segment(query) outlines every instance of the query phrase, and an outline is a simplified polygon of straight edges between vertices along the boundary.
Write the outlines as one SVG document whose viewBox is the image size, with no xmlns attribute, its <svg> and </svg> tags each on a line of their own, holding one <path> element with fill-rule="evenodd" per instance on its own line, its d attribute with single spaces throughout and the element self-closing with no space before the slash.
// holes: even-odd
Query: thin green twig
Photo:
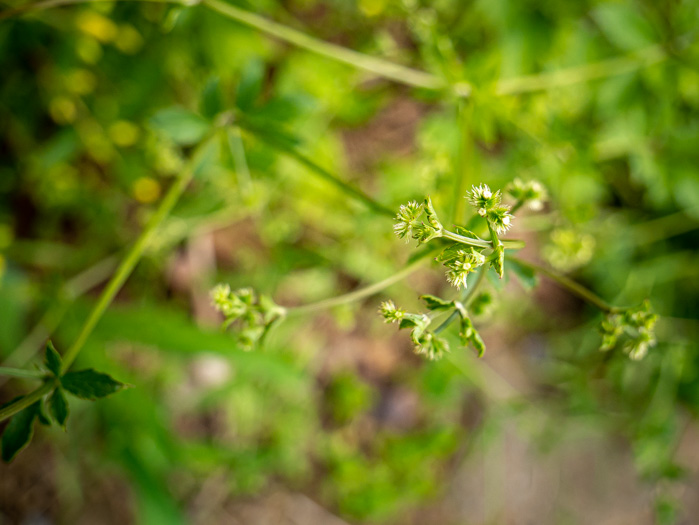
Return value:
<svg viewBox="0 0 699 525">
<path fill-rule="evenodd" d="M 173 208 L 192 178 L 194 170 L 191 164 L 183 169 L 162 200 L 158 208 L 141 234 L 127 254 L 108 283 L 82 328 L 76 340 L 63 357 L 62 372 L 68 370 L 82 348 L 98 322 L 118 292 L 131 274 L 160 225 Z"/>
<path fill-rule="evenodd" d="M 368 286 L 343 295 L 300 306 L 287 308 L 287 315 L 291 316 L 306 314 L 361 300 L 375 294 L 392 285 L 402 280 L 417 270 L 426 261 L 427 255 L 431 255 L 433 252 L 426 252 L 422 257 L 406 267 L 399 272 L 383 280 Z"/>
<path fill-rule="evenodd" d="M 564 275 L 560 274 L 549 268 L 530 262 L 525 261 L 517 257 L 511 256 L 510 259 L 515 262 L 524 267 L 546 276 L 585 301 L 606 313 L 618 312 L 620 308 L 611 305 L 588 289 Z"/>
<path fill-rule="evenodd" d="M 292 158 L 307 168 L 313 173 L 319 177 L 335 186 L 347 195 L 361 202 L 369 208 L 376 212 L 389 217 L 395 217 L 395 212 L 377 201 L 359 189 L 344 181 L 337 176 L 321 166 L 309 157 L 300 152 L 295 148 L 274 140 L 256 127 L 248 122 L 237 122 L 241 127 L 274 149 Z"/>
<path fill-rule="evenodd" d="M 30 406 L 34 403 L 39 400 L 45 395 L 52 391 L 55 385 L 55 380 L 51 380 L 46 382 L 40 387 L 19 399 L 13 403 L 0 409 L 0 422 L 1 422 L 18 412 Z"/>
<path fill-rule="evenodd" d="M 469 308 L 468 307 L 475 297 L 476 293 L 484 281 L 488 270 L 484 267 L 482 267 L 477 276 L 475 283 L 470 287 L 466 289 L 462 292 L 459 300 L 462 304 L 464 308 Z M 448 318 L 437 327 L 434 331 L 435 333 L 439 333 L 446 329 L 457 317 L 459 314 L 458 309 L 455 308 L 450 314 Z"/>
<path fill-rule="evenodd" d="M 6 376 L 20 378 L 39 379 L 43 378 L 46 374 L 40 371 L 22 369 L 16 368 L 4 367 L 0 367 L 0 376 Z"/>
</svg>

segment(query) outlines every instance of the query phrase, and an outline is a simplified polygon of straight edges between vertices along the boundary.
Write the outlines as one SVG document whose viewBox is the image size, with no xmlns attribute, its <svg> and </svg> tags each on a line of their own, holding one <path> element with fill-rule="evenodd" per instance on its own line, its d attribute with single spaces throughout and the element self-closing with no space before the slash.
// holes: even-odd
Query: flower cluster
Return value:
<svg viewBox="0 0 699 525">
<path fill-rule="evenodd" d="M 401 205 L 398 213 L 395 219 L 394 232 L 399 237 L 408 240 L 412 238 L 421 243 L 427 242 L 442 235 L 443 228 L 433 207 L 430 197 L 426 197 L 424 204 L 419 204 L 413 201 L 405 205 Z M 424 213 L 425 215 L 425 221 L 419 220 Z"/>
<path fill-rule="evenodd" d="M 442 262 L 447 269 L 447 280 L 458 289 L 467 287 L 467 276 L 485 263 L 486 259 L 484 255 L 478 251 L 473 247 L 466 247 L 461 244 L 455 243 L 444 250 L 435 260 Z"/>
<path fill-rule="evenodd" d="M 600 325 L 600 330 L 602 334 L 602 343 L 600 350 L 607 351 L 617 346 L 620 338 L 624 337 L 625 341 L 623 348 L 632 360 L 640 360 L 646 355 L 649 348 L 654 345 L 656 341 L 654 331 L 654 327 L 657 321 L 657 315 L 651 312 L 650 302 L 646 300 L 639 307 L 626 309 L 620 312 L 613 312 L 607 315 Z"/>
<path fill-rule="evenodd" d="M 548 194 L 545 187 L 539 181 L 533 180 L 525 182 L 521 178 L 516 178 L 506 186 L 505 191 L 516 199 L 519 205 L 527 205 L 531 210 L 538 211 L 542 209 L 544 204 L 548 199 Z"/>
<path fill-rule="evenodd" d="M 396 307 L 393 301 L 388 300 L 380 305 L 379 312 L 387 323 L 399 322 L 399 329 L 411 328 L 411 339 L 414 345 L 415 354 L 422 355 L 431 360 L 441 359 L 445 353 L 449 352 L 449 346 L 446 340 L 438 335 L 442 327 L 432 330 L 428 330 L 433 319 L 432 314 L 416 313 L 408 313 L 401 309 Z M 432 295 L 424 295 L 420 298 L 425 302 L 427 309 L 433 312 L 443 312 L 447 311 L 458 312 L 461 320 L 460 337 L 461 343 L 465 346 L 472 345 L 477 351 L 480 358 L 485 351 L 484 342 L 474 327 L 463 305 L 456 301 L 448 301 Z"/>
<path fill-rule="evenodd" d="M 392 301 L 386 301 L 380 306 L 379 311 L 384 318 L 385 322 L 390 323 L 399 322 L 399 329 L 411 328 L 411 339 L 413 343 L 415 353 L 419 355 L 423 355 L 430 360 L 436 360 L 441 359 L 446 352 L 449 352 L 449 347 L 447 341 L 440 337 L 428 328 L 432 320 L 428 314 L 408 313 L 396 307 Z"/>
<path fill-rule="evenodd" d="M 242 288 L 233 292 L 228 284 L 219 284 L 211 290 L 212 302 L 215 308 L 225 316 L 224 328 L 235 324 L 237 328 L 236 332 L 238 341 L 243 349 L 249 351 L 259 344 L 275 322 L 283 318 L 286 312 L 284 308 L 276 304 L 267 295 L 258 295 L 250 288 Z"/>
<path fill-rule="evenodd" d="M 471 205 L 475 207 L 480 216 L 486 218 L 491 227 L 499 234 L 503 234 L 511 227 L 514 217 L 510 212 L 510 206 L 501 204 L 502 195 L 499 190 L 493 193 L 487 185 L 482 184 L 477 187 L 475 185 L 466 197 Z"/>
</svg>

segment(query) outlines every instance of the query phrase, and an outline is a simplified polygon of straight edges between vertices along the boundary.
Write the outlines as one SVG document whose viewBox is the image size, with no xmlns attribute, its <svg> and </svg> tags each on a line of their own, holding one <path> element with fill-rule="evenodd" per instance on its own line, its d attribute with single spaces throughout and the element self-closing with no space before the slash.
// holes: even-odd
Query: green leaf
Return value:
<svg viewBox="0 0 699 525">
<path fill-rule="evenodd" d="M 476 239 L 480 239 L 480 237 L 473 232 L 461 226 L 455 225 L 454 224 L 453 228 L 456 233 L 462 236 L 468 237 Z"/>
<path fill-rule="evenodd" d="M 535 272 L 530 268 L 524 266 L 513 260 L 508 260 L 509 267 L 517 277 L 520 281 L 525 289 L 531 289 L 535 287 L 538 282 L 538 278 Z"/>
<path fill-rule="evenodd" d="M 426 306 L 429 310 L 433 310 L 448 309 L 453 308 L 454 304 L 453 301 L 446 301 L 438 297 L 427 294 L 420 296 L 419 298 L 425 302 Z"/>
<path fill-rule="evenodd" d="M 105 397 L 116 392 L 127 385 L 115 380 L 106 374 L 98 372 L 92 369 L 87 369 L 65 374 L 61 379 L 61 383 L 64 389 L 76 396 L 83 399 L 94 400 Z"/>
<path fill-rule="evenodd" d="M 23 449 L 28 445 L 32 438 L 34 427 L 34 422 L 40 410 L 40 401 L 31 405 L 13 416 L 6 428 L 2 436 L 2 458 L 4 462 L 9 462 Z"/>
<path fill-rule="evenodd" d="M 261 92 L 264 78 L 264 65 L 262 61 L 258 60 L 250 60 L 243 70 L 241 78 L 237 88 L 235 102 L 237 107 L 244 111 L 249 111 L 254 105 Z"/>
<path fill-rule="evenodd" d="M 200 141 L 210 129 L 210 123 L 200 116 L 186 109 L 179 107 L 172 107 L 161 110 L 150 119 L 150 125 L 176 143 L 182 145 L 192 145 Z"/>
<path fill-rule="evenodd" d="M 45 362 L 47 368 L 54 376 L 59 377 L 60 375 L 62 360 L 60 355 L 55 348 L 52 341 L 48 340 L 46 345 Z"/>
<path fill-rule="evenodd" d="M 214 77 L 214 78 L 209 79 L 202 93 L 200 101 L 200 113 L 206 118 L 210 120 L 223 111 L 224 107 L 223 99 L 220 87 L 220 83 L 218 78 Z"/>
<path fill-rule="evenodd" d="M 48 403 L 50 413 L 54 420 L 65 430 L 66 422 L 69 415 L 69 406 L 61 388 L 57 387 L 49 398 Z"/>
<path fill-rule="evenodd" d="M 621 3 L 606 3 L 595 8 L 592 15 L 610 41 L 620 48 L 627 50 L 635 50 L 655 43 L 654 31 L 651 23 L 640 14 L 640 10 L 634 6 Z"/>
</svg>

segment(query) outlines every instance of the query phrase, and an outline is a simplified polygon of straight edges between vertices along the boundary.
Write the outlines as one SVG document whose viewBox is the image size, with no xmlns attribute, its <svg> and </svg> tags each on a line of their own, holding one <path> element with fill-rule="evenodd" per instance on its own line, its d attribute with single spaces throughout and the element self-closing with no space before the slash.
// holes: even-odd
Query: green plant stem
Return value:
<svg viewBox="0 0 699 525">
<path fill-rule="evenodd" d="M 453 241 L 472 246 L 489 248 L 493 248 L 493 243 L 489 241 L 467 237 L 463 236 L 447 230 L 442 230 L 442 237 Z M 498 241 L 507 249 L 522 249 L 525 245 L 524 241 L 516 240 L 507 240 L 503 241 Z"/>
<path fill-rule="evenodd" d="M 39 321 L 13 352 L 4 360 L 3 365 L 19 367 L 25 366 L 50 335 L 57 327 L 68 309 L 69 304 L 77 298 L 108 278 L 114 270 L 117 264 L 116 256 L 109 256 L 76 275 L 64 284 L 59 292 L 57 300 L 44 314 Z M 0 386 L 4 381 L 0 379 Z"/>
<path fill-rule="evenodd" d="M 244 122 L 237 122 L 241 127 L 274 149 L 292 158 L 307 168 L 319 177 L 335 186 L 344 193 L 352 198 L 361 202 L 369 208 L 378 213 L 392 218 L 396 215 L 395 211 L 378 202 L 362 191 L 347 183 L 318 164 L 313 160 L 292 147 L 280 143 L 274 140 L 250 123 Z"/>
<path fill-rule="evenodd" d="M 537 264 L 525 261 L 516 257 L 509 258 L 524 267 L 546 276 L 554 281 L 575 295 L 606 313 L 612 313 L 617 312 L 621 309 L 611 305 L 595 294 L 583 286 L 564 275 L 558 273 L 553 270 Z"/>
<path fill-rule="evenodd" d="M 367 55 L 314 38 L 302 32 L 269 20 L 256 14 L 219 0 L 119 0 L 128 1 L 163 3 L 190 6 L 199 3 L 224 16 L 303 49 L 372 73 L 405 85 L 432 90 L 442 90 L 450 88 L 457 97 L 468 98 L 472 91 L 472 86 L 466 82 L 459 82 L 449 85 L 447 81 L 435 75 L 391 62 L 387 60 Z M 668 55 L 661 45 L 654 45 L 626 55 L 570 68 L 501 80 L 496 85 L 495 94 L 502 96 L 548 90 L 626 73 L 664 61 Z M 5 10 L 0 13 L 0 20 L 62 6 L 113 1 L 109 0 L 48 0 Z"/>
<path fill-rule="evenodd" d="M 653 45 L 621 57 L 616 57 L 589 64 L 582 65 L 550 72 L 546 72 L 502 80 L 497 83 L 496 95 L 511 95 L 552 89 L 591 81 L 597 79 L 620 75 L 626 73 L 655 64 L 666 59 L 667 54 L 661 45 Z"/>
<path fill-rule="evenodd" d="M 0 409 L 0 422 L 4 421 L 16 413 L 30 406 L 34 403 L 53 390 L 55 386 L 55 379 L 46 382 L 40 387 L 19 399 L 13 403 Z"/>
<path fill-rule="evenodd" d="M 44 377 L 45 373 L 38 371 L 6 367 L 0 367 L 0 376 L 5 376 L 21 378 L 40 379 Z"/>
<path fill-rule="evenodd" d="M 511 207 L 510 212 L 513 216 L 515 212 L 516 212 L 523 206 L 524 202 L 522 199 L 520 199 Z"/>
<path fill-rule="evenodd" d="M 131 274 L 160 225 L 169 214 L 191 180 L 193 175 L 193 168 L 191 164 L 184 168 L 170 188 L 144 230 L 124 258 L 99 298 L 97 303 L 84 324 L 76 340 L 63 357 L 62 372 L 67 371 L 79 353 L 96 325 L 123 285 Z"/>
<path fill-rule="evenodd" d="M 279 39 L 306 50 L 392 80 L 404 84 L 419 88 L 434 90 L 440 90 L 448 87 L 447 82 L 434 75 L 361 53 L 314 38 L 302 32 L 281 24 L 272 21 L 253 13 L 219 0 L 202 0 L 201 4 L 227 17 Z"/>
<path fill-rule="evenodd" d="M 462 292 L 459 300 L 466 309 L 473 300 L 477 291 L 481 287 L 487 273 L 487 268 L 482 267 L 478 274 L 475 282 L 471 287 L 466 289 Z M 440 333 L 448 327 L 459 315 L 458 309 L 455 308 L 450 314 L 448 318 L 437 327 L 434 331 L 436 333 Z"/>
<path fill-rule="evenodd" d="M 343 295 L 300 306 L 287 308 L 287 316 L 302 315 L 357 301 L 373 295 L 390 286 L 402 280 L 417 270 L 426 260 L 426 256 L 433 252 L 427 252 L 422 257 L 406 267 L 401 271 L 383 280 L 368 286 Z"/>
</svg>

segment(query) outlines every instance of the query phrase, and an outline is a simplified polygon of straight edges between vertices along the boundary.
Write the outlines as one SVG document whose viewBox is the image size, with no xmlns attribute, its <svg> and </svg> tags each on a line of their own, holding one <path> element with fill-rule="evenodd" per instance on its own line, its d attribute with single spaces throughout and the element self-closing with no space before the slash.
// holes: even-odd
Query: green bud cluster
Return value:
<svg viewBox="0 0 699 525">
<path fill-rule="evenodd" d="M 455 243 L 446 248 L 436 259 L 438 262 L 442 262 L 447 269 L 447 281 L 458 289 L 467 287 L 467 276 L 485 263 L 486 259 L 484 255 L 473 247 L 465 247 L 463 244 Z M 461 233 L 475 238 L 474 233 L 458 228 Z"/>
<path fill-rule="evenodd" d="M 412 238 L 418 241 L 418 243 L 424 243 L 441 236 L 443 228 L 433 207 L 430 197 L 427 197 L 422 205 L 413 201 L 405 205 L 401 205 L 398 213 L 395 219 L 394 232 L 399 237 L 408 240 Z M 420 220 L 424 212 L 425 220 Z"/>
<path fill-rule="evenodd" d="M 437 335 L 432 331 L 428 330 L 432 320 L 430 316 L 426 314 L 414 313 L 408 313 L 401 309 L 396 307 L 393 301 L 388 300 L 380 305 L 379 312 L 387 323 L 399 323 L 399 329 L 411 329 L 411 339 L 413 343 L 415 353 L 419 355 L 423 355 L 431 360 L 436 360 L 441 359 L 446 352 L 449 352 L 449 347 L 447 341 Z"/>
<path fill-rule="evenodd" d="M 455 301 L 448 301 L 432 295 L 423 295 L 421 297 L 430 313 L 409 313 L 399 308 L 390 300 L 381 304 L 379 312 L 387 323 L 399 323 L 399 329 L 411 329 L 411 339 L 413 343 L 415 353 L 426 357 L 431 360 L 441 359 L 449 350 L 448 342 L 437 334 L 441 329 L 429 330 L 435 313 L 449 311 L 457 311 L 461 320 L 460 339 L 462 344 L 467 347 L 470 343 L 477 351 L 480 358 L 485 351 L 484 342 L 474 327 L 463 305 Z"/>
<path fill-rule="evenodd" d="M 486 184 L 482 184 L 477 187 L 475 185 L 466 197 L 470 204 L 475 207 L 478 214 L 487 219 L 491 227 L 499 234 L 503 234 L 511 227 L 514 216 L 510 214 L 510 206 L 501 204 L 502 195 L 499 189 L 494 194 Z"/>
<path fill-rule="evenodd" d="M 219 284 L 212 289 L 210 293 L 214 307 L 225 316 L 224 329 L 236 324 L 237 340 L 243 349 L 247 351 L 251 350 L 261 342 L 274 323 L 283 318 L 287 312 L 284 308 L 276 304 L 266 295 L 258 295 L 250 288 L 242 288 L 233 292 L 228 284 Z"/>
<path fill-rule="evenodd" d="M 525 181 L 519 178 L 516 178 L 506 186 L 505 191 L 520 203 L 519 205 L 527 205 L 531 210 L 538 211 L 542 209 L 544 204 L 548 199 L 548 193 L 546 189 L 540 182 L 535 180 Z"/>
<path fill-rule="evenodd" d="M 623 350 L 634 360 L 641 360 L 647 353 L 649 348 L 656 343 L 654 329 L 658 316 L 651 311 L 650 301 L 646 300 L 640 306 L 610 313 L 605 318 L 600 325 L 600 331 L 602 335 L 602 342 L 600 350 L 605 351 L 611 350 L 618 345 L 620 339 L 624 338 Z"/>
</svg>

